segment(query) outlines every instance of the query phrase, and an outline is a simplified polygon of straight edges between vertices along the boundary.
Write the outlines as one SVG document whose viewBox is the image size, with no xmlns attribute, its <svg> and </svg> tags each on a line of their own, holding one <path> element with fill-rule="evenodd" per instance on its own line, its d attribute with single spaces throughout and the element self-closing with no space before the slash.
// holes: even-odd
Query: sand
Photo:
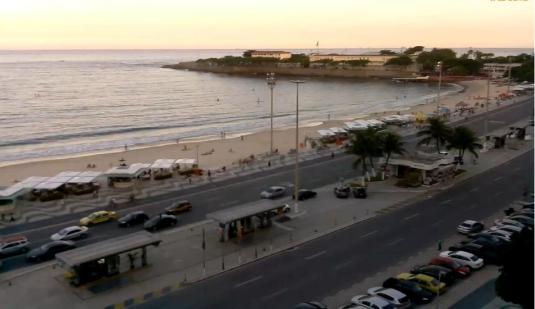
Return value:
<svg viewBox="0 0 535 309">
<path fill-rule="evenodd" d="M 243 136 L 243 140 L 239 137 L 197 142 L 184 142 L 116 152 L 100 154 L 22 163 L 0 167 L 0 186 L 7 186 L 31 176 L 53 176 L 62 171 L 83 171 L 87 170 L 98 171 L 105 171 L 111 167 L 118 165 L 119 159 L 124 158 L 128 164 L 139 162 L 150 163 L 157 159 L 164 158 L 172 159 L 185 158 L 196 158 L 198 153 L 200 167 L 207 169 L 217 169 L 223 166 L 230 167 L 240 159 L 250 156 L 269 152 L 270 131 L 265 131 Z M 457 83 L 465 87 L 464 92 L 441 97 L 440 104 L 454 110 L 456 102 L 463 101 L 473 106 L 475 102 L 485 102 L 481 99 L 477 100 L 476 97 L 486 97 L 487 83 L 484 79 Z M 295 127 L 274 130 L 274 148 L 278 149 L 280 153 L 284 154 L 295 147 Z M 299 141 L 304 142 L 305 137 L 319 137 L 317 130 L 338 126 L 343 126 L 343 120 L 330 120 L 318 125 L 300 128 Z M 403 114 L 421 112 L 428 113 L 436 110 L 436 102 L 414 106 Z M 491 98 L 495 98 L 498 94 L 506 91 L 506 86 L 491 84 Z M 379 113 L 370 115 L 370 118 L 377 118 L 390 113 Z M 87 164 L 95 164 L 96 168 L 87 168 Z M 212 150 L 212 154 L 202 155 Z"/>
</svg>

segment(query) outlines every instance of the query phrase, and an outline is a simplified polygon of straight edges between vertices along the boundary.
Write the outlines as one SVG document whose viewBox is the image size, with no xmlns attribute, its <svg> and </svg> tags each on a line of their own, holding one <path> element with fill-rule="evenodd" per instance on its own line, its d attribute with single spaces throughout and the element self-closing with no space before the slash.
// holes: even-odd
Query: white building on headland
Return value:
<svg viewBox="0 0 535 309">
<path fill-rule="evenodd" d="M 485 63 L 482 70 L 486 73 L 490 73 L 491 77 L 494 78 L 500 78 L 506 76 L 508 73 L 509 68 L 512 68 L 521 66 L 521 63 Z"/>
<path fill-rule="evenodd" d="M 261 57 L 266 58 L 275 58 L 281 60 L 286 59 L 290 59 L 292 54 L 289 52 L 285 51 L 265 50 L 252 50 L 254 51 L 250 51 L 250 56 L 253 58 L 257 58 Z"/>
<path fill-rule="evenodd" d="M 354 55 L 348 54 L 311 54 L 309 57 L 310 62 L 325 60 L 338 61 L 344 62 L 345 61 L 367 60 L 369 61 L 368 65 L 383 65 L 389 60 L 393 58 L 399 57 L 399 55 L 391 55 L 369 54 L 359 54 L 361 55 L 353 54 Z"/>
</svg>

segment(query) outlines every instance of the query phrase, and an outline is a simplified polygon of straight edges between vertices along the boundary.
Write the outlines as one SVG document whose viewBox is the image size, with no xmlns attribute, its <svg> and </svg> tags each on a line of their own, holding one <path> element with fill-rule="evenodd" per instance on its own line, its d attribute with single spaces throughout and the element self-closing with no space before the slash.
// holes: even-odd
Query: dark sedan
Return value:
<svg viewBox="0 0 535 309">
<path fill-rule="evenodd" d="M 303 201 L 301 200 L 305 200 L 316 197 L 317 196 L 317 192 L 311 190 L 305 189 L 301 189 L 298 193 L 298 200 Z M 291 199 L 295 199 L 295 194 L 293 194 Z"/>
<path fill-rule="evenodd" d="M 387 288 L 391 288 L 399 291 L 403 293 L 409 297 L 412 302 L 420 304 L 424 304 L 428 303 L 432 301 L 434 297 L 433 293 L 424 289 L 418 284 L 414 282 L 395 278 L 392 277 L 383 282 L 383 287 Z"/>
<path fill-rule="evenodd" d="M 436 257 L 431 260 L 429 264 L 432 265 L 442 266 L 451 270 L 457 278 L 464 278 L 470 275 L 471 272 L 469 267 L 461 265 L 461 264 L 449 258 L 445 257 Z"/>
<path fill-rule="evenodd" d="M 26 259 L 31 262 L 35 262 L 49 260 L 54 258 L 56 254 L 62 252 L 76 248 L 74 242 L 70 241 L 52 241 L 30 251 L 26 254 Z"/>
<path fill-rule="evenodd" d="M 127 227 L 144 223 L 149 219 L 148 215 L 146 214 L 142 211 L 137 211 L 128 214 L 125 216 L 118 219 L 118 223 L 119 227 Z"/>
<path fill-rule="evenodd" d="M 337 198 L 347 198 L 350 196 L 351 192 L 351 188 L 348 186 L 342 186 L 338 187 L 335 187 L 334 189 L 334 193 Z"/>
<path fill-rule="evenodd" d="M 144 224 L 144 228 L 149 231 L 156 231 L 165 228 L 169 227 L 174 226 L 178 223 L 178 220 L 174 215 L 161 214 L 154 217 L 149 220 Z"/>
<path fill-rule="evenodd" d="M 447 268 L 441 266 L 433 265 L 422 265 L 424 266 L 419 266 L 412 269 L 410 273 L 417 274 L 422 274 L 427 275 L 447 284 L 445 285 L 451 286 L 455 281 L 455 276 L 451 270 Z"/>
</svg>

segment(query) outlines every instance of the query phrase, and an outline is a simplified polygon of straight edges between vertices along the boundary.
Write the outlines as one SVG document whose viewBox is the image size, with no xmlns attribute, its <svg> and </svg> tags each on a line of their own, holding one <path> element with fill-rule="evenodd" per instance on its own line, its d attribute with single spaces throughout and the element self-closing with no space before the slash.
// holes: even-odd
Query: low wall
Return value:
<svg viewBox="0 0 535 309">
<path fill-rule="evenodd" d="M 182 70 L 186 70 L 217 73 L 253 75 L 260 74 L 264 74 L 272 72 L 279 75 L 298 76 L 336 77 L 349 78 L 381 78 L 408 77 L 413 77 L 413 73 L 417 73 L 417 66 L 408 66 L 407 68 L 398 66 L 377 66 L 355 67 L 350 69 L 312 68 L 285 68 L 270 66 L 216 66 L 205 63 L 189 62 L 182 62 L 182 63 L 171 65 L 164 65 L 163 68 L 168 68 Z"/>
</svg>

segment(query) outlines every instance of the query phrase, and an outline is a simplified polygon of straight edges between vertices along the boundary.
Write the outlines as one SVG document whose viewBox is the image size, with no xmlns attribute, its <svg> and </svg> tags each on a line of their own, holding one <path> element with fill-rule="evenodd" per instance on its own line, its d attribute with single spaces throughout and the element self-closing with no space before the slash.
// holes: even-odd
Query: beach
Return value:
<svg viewBox="0 0 535 309">
<path fill-rule="evenodd" d="M 240 160 L 251 155 L 257 156 L 269 152 L 270 142 L 270 130 L 244 135 L 236 135 L 197 142 L 181 141 L 164 145 L 139 148 L 130 148 L 113 152 L 78 156 L 69 158 L 51 159 L 16 164 L 0 167 L 0 186 L 9 186 L 30 176 L 53 176 L 62 171 L 83 171 L 88 170 L 104 172 L 111 167 L 119 165 L 119 159 L 125 159 L 127 164 L 136 163 L 151 163 L 157 159 L 197 158 L 198 153 L 200 167 L 204 169 L 218 169 L 224 166 L 231 167 Z M 440 104 L 453 110 L 458 102 L 463 101 L 471 106 L 478 102 L 486 101 L 477 97 L 486 97 L 487 89 L 487 80 L 474 80 L 457 83 L 464 87 L 464 91 L 446 96 L 441 96 Z M 282 154 L 286 154 L 291 149 L 295 148 L 295 128 L 289 127 L 285 128 L 274 128 L 274 147 Z M 312 138 L 320 136 L 316 130 L 342 126 L 345 120 L 329 120 L 317 125 L 310 125 L 300 128 L 299 142 L 303 143 L 306 137 Z M 436 102 L 431 98 L 428 103 L 414 106 L 401 113 L 430 113 L 436 110 Z M 490 92 L 491 100 L 506 91 L 507 86 L 491 84 Z M 367 118 L 378 118 L 395 112 L 369 114 Z M 94 165 L 94 168 L 88 168 L 88 164 Z"/>
</svg>

